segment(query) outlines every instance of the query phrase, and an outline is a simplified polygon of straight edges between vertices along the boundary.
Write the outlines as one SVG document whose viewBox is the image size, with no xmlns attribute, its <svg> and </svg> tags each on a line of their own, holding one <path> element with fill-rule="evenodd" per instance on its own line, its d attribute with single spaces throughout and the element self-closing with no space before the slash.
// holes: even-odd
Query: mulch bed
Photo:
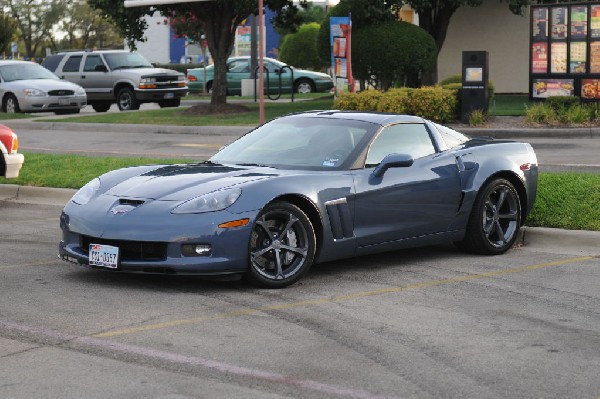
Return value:
<svg viewBox="0 0 600 399">
<path fill-rule="evenodd" d="M 245 113 L 250 112 L 249 108 L 243 105 L 239 104 L 232 104 L 226 103 L 228 104 L 211 105 L 213 104 L 198 104 L 184 110 L 179 113 L 185 115 L 201 116 L 204 115 L 227 115 Z"/>
</svg>

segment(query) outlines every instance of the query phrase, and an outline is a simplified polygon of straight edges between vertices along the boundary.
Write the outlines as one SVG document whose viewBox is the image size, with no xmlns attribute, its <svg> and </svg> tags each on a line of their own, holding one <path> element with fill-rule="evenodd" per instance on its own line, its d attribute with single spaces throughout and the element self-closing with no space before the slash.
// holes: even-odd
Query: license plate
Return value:
<svg viewBox="0 0 600 399">
<path fill-rule="evenodd" d="M 174 98 L 175 94 L 173 93 L 166 93 L 164 96 L 165 100 L 166 99 Z"/>
<path fill-rule="evenodd" d="M 68 98 L 59 98 L 59 105 L 69 105 L 70 103 L 70 99 Z"/>
<path fill-rule="evenodd" d="M 99 266 L 114 269 L 116 269 L 118 265 L 119 252 L 119 248 L 113 246 L 98 244 L 89 244 L 89 265 L 95 266 Z"/>
</svg>

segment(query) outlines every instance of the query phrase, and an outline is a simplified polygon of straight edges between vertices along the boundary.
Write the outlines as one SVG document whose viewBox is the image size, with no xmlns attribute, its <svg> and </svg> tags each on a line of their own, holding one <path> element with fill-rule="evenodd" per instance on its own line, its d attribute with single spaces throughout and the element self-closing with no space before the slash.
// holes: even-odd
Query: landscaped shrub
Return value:
<svg viewBox="0 0 600 399">
<path fill-rule="evenodd" d="M 456 90 L 450 90 L 439 87 L 424 87 L 426 88 L 412 89 L 403 88 L 399 89 L 392 89 L 385 93 L 375 90 L 368 90 L 358 93 L 347 93 L 337 98 L 334 103 L 334 108 L 345 110 L 374 111 L 400 113 L 415 115 L 439 122 L 446 122 L 454 120 L 458 114 L 458 102 Z"/>
<path fill-rule="evenodd" d="M 582 105 L 578 104 L 563 108 L 558 115 L 560 122 L 566 124 L 582 124 L 590 122 L 592 113 L 591 113 L 589 108 Z"/>
<path fill-rule="evenodd" d="M 552 107 L 548 106 L 543 103 L 537 103 L 530 106 L 526 106 L 525 118 L 525 122 L 529 124 L 552 124 L 556 122 L 556 114 Z"/>
<path fill-rule="evenodd" d="M 574 125 L 595 122 L 598 116 L 598 106 L 595 104 L 578 104 L 578 98 L 575 96 L 576 101 L 565 99 L 573 97 L 557 97 L 548 97 L 545 103 L 537 103 L 529 107 L 526 107 L 525 122 L 531 124 L 550 124 L 548 125 L 563 124 Z M 548 100 L 558 98 L 559 100 L 548 101 Z"/>
<path fill-rule="evenodd" d="M 306 68 L 315 70 L 319 70 L 322 64 L 317 51 L 317 41 L 320 25 L 317 23 L 308 23 L 300 26 L 298 32 L 289 34 L 285 36 L 280 48 L 280 57 L 281 61 L 299 68 Z"/>
<path fill-rule="evenodd" d="M 458 100 L 455 91 L 444 89 L 440 87 L 424 87 L 413 91 L 410 97 L 410 108 L 412 114 L 436 121 L 441 122 L 446 122 L 454 120 L 457 114 Z"/>
<path fill-rule="evenodd" d="M 455 87 L 462 88 L 462 76 L 458 74 L 456 75 L 451 75 L 442 80 L 438 82 L 438 86 L 445 88 L 457 88 Z M 495 87 L 492 81 L 488 80 L 488 100 L 490 103 L 495 94 Z"/>
<path fill-rule="evenodd" d="M 551 96 L 546 99 L 545 103 L 557 112 L 571 107 L 580 103 L 579 97 L 573 96 Z"/>
</svg>

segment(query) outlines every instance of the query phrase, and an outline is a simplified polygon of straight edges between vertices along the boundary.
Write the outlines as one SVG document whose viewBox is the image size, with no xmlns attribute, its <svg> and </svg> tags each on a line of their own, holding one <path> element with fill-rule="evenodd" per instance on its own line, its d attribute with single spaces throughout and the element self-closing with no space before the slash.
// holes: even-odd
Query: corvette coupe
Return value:
<svg viewBox="0 0 600 399">
<path fill-rule="evenodd" d="M 272 288 L 285 287 L 297 281 L 316 263 L 386 251 L 453 241 L 460 248 L 479 254 L 500 255 L 512 247 L 536 197 L 538 165 L 535 153 L 529 144 L 488 138 L 469 138 L 454 130 L 415 116 L 331 111 L 312 111 L 278 118 L 255 129 L 222 149 L 206 162 L 196 164 L 139 166 L 116 170 L 96 178 L 81 188 L 65 206 L 60 221 L 62 235 L 58 255 L 64 260 L 93 268 L 116 272 L 210 275 L 219 274 L 244 274 L 253 284 Z"/>
</svg>

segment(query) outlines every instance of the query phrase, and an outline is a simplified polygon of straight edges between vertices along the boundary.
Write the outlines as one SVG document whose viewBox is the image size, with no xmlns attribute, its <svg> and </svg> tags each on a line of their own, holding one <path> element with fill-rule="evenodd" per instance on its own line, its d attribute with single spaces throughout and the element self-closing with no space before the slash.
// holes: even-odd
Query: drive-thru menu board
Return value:
<svg viewBox="0 0 600 399">
<path fill-rule="evenodd" d="M 600 3 L 588 3 L 562 4 L 539 6 L 531 6 L 530 55 L 530 98 L 535 99 L 542 99 L 556 95 L 576 95 L 586 100 L 600 100 Z"/>
</svg>

